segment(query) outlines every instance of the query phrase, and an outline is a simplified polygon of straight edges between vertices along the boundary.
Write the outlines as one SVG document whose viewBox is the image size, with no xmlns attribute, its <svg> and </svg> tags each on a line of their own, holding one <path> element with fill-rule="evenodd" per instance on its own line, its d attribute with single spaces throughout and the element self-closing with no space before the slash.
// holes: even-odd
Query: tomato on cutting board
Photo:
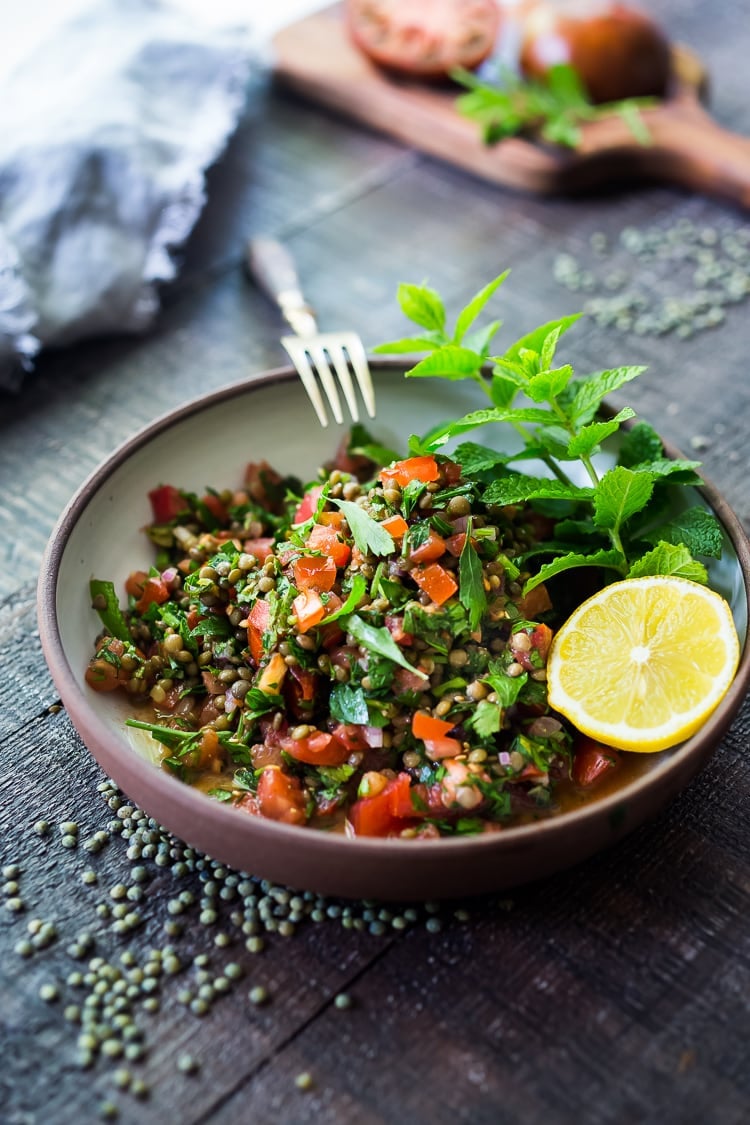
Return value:
<svg viewBox="0 0 750 1125">
<path fill-rule="evenodd" d="M 499 23 L 499 8 L 494 0 L 398 0 L 347 0 L 346 13 L 349 30 L 354 43 L 376 63 L 388 69 L 415 76 L 436 78 L 448 75 L 454 67 L 473 69 L 489 56 L 495 44 Z"/>
</svg>

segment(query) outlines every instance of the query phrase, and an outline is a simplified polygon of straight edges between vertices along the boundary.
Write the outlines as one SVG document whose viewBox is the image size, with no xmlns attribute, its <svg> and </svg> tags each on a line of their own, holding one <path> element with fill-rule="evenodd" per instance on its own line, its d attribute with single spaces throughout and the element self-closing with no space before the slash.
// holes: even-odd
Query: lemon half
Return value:
<svg viewBox="0 0 750 1125">
<path fill-rule="evenodd" d="M 692 735 L 714 711 L 731 684 L 739 662 L 740 646 L 730 607 L 718 593 L 699 584 L 678 577 L 650 576 L 620 581 L 604 588 L 579 606 L 559 630 L 552 643 L 547 666 L 549 703 L 585 734 L 615 748 L 641 752 L 655 752 L 671 747 Z"/>
</svg>

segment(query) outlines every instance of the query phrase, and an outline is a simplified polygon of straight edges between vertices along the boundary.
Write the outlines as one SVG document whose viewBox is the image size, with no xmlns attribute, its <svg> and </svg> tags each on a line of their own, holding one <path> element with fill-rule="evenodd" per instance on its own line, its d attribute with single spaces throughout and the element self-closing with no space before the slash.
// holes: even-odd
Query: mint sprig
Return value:
<svg viewBox="0 0 750 1125">
<path fill-rule="evenodd" d="M 511 71 L 499 72 L 497 81 L 490 83 L 473 73 L 460 69 L 454 71 L 451 76 L 469 91 L 456 99 L 457 112 L 479 124 L 484 143 L 491 145 L 508 137 L 526 133 L 532 133 L 551 143 L 574 149 L 581 141 L 581 127 L 585 122 L 612 116 L 620 116 L 639 144 L 650 145 L 651 137 L 640 111 L 655 104 L 654 98 L 630 98 L 596 106 L 591 100 L 576 70 L 568 64 L 558 64 L 549 69 L 544 80 L 522 78 Z"/>
<path fill-rule="evenodd" d="M 577 378 L 570 363 L 556 363 L 556 351 L 562 338 L 578 319 L 578 314 L 550 321 L 515 341 L 502 354 L 490 355 L 490 348 L 502 321 L 495 319 L 482 330 L 474 324 L 507 276 L 507 270 L 477 292 L 459 313 L 452 331 L 441 296 L 426 286 L 401 284 L 397 295 L 404 313 L 425 332 L 376 347 L 378 353 L 425 355 L 406 372 L 407 377 L 437 377 L 452 380 L 472 379 L 489 401 L 488 406 L 432 428 L 426 435 L 410 437 L 409 448 L 413 454 L 433 454 L 461 435 L 490 424 L 509 424 L 523 440 L 520 451 L 499 454 L 474 442 L 463 442 L 455 452 L 466 476 L 478 483 L 483 502 L 498 507 L 529 503 L 560 517 L 554 540 L 532 547 L 526 557 L 545 555 L 549 558 L 525 585 L 524 592 L 562 571 L 595 566 L 613 578 L 652 574 L 678 574 L 706 583 L 706 567 L 692 555 L 720 556 L 722 535 L 717 518 L 701 508 L 688 507 L 675 517 L 671 490 L 700 482 L 695 461 L 666 459 L 660 438 L 647 423 L 637 422 L 622 437 L 616 466 L 602 472 L 597 460 L 602 444 L 636 414 L 629 406 L 610 416 L 602 413 L 603 399 L 643 374 L 642 366 L 618 366 Z M 471 612 L 479 598 L 469 553 L 463 561 L 463 600 Z M 508 466 L 532 458 L 545 464 L 548 476 L 529 476 Z"/>
</svg>

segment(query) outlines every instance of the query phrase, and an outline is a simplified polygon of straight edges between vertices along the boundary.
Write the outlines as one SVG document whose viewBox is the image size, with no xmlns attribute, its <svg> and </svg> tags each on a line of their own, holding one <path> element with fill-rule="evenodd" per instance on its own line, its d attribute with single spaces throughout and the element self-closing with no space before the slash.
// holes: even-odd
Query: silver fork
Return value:
<svg viewBox="0 0 750 1125">
<path fill-rule="evenodd" d="M 374 390 L 365 350 L 360 337 L 353 331 L 319 333 L 313 313 L 302 293 L 293 259 L 284 246 L 274 239 L 261 237 L 248 241 L 247 262 L 250 273 L 262 289 L 278 306 L 295 335 L 281 337 L 281 343 L 288 353 L 299 375 L 321 425 L 326 428 L 328 420 L 320 389 L 322 384 L 335 421 L 342 425 L 343 417 L 338 387 L 342 390 L 353 421 L 359 421 L 359 410 L 349 365 L 352 369 L 368 415 L 375 417 L 375 401 Z"/>
</svg>

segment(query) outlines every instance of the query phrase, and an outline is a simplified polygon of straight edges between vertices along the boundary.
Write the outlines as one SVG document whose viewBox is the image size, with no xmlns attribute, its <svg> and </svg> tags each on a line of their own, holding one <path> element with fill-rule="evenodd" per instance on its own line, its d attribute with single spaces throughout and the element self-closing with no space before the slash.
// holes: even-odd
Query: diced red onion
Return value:
<svg viewBox="0 0 750 1125">
<path fill-rule="evenodd" d="M 363 737 L 368 747 L 372 749 L 380 748 L 384 745 L 383 729 L 379 727 L 371 726 L 363 726 Z"/>
</svg>

